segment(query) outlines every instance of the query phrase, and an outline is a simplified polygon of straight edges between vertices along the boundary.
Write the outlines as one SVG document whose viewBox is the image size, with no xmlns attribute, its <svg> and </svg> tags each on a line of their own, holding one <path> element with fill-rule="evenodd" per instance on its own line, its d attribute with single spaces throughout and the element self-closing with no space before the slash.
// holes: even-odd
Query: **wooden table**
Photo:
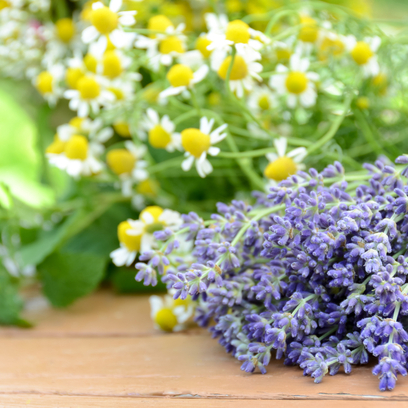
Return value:
<svg viewBox="0 0 408 408">
<path fill-rule="evenodd" d="M 309 407 L 319 408 L 354 407 L 408 407 L 408 379 L 398 379 L 398 386 L 394 392 L 382 393 L 378 391 L 378 382 L 367 367 L 355 368 L 351 375 L 340 374 L 333 377 L 327 376 L 319 386 L 309 378 L 303 377 L 300 368 L 283 366 L 281 361 L 272 361 L 267 375 L 242 373 L 239 368 L 240 363 L 226 353 L 207 331 L 195 328 L 179 334 L 163 334 L 154 330 L 150 317 L 147 296 L 119 296 L 107 291 L 101 291 L 64 310 L 53 310 L 45 306 L 40 299 L 34 299 L 26 316 L 37 323 L 35 329 L 0 328 L 0 407 L 130 407 L 135 406 L 158 407 Z"/>
</svg>

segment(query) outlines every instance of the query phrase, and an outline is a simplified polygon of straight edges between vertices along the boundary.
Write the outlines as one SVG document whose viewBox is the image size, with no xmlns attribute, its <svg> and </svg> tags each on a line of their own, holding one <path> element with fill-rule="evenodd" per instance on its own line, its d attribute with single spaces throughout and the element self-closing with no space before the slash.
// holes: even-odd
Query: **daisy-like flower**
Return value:
<svg viewBox="0 0 408 408">
<path fill-rule="evenodd" d="M 254 87 L 248 98 L 248 106 L 254 113 L 259 114 L 264 113 L 277 106 L 276 98 L 272 91 L 264 85 Z"/>
<path fill-rule="evenodd" d="M 110 255 L 114 264 L 118 266 L 129 265 L 133 263 L 138 253 L 148 251 L 157 246 L 153 233 L 166 228 L 175 229 L 183 222 L 179 213 L 174 211 L 162 208 L 158 206 L 148 206 L 140 213 L 139 220 L 133 220 L 129 219 L 119 224 L 118 229 L 118 237 L 121 247 L 113 251 Z"/>
<path fill-rule="evenodd" d="M 151 18 L 148 23 L 148 30 L 157 31 L 158 33 L 150 35 L 149 37 L 138 35 L 135 43 L 135 47 L 147 50 L 148 63 L 154 71 L 158 71 L 161 65 L 168 66 L 176 59 L 186 51 L 186 38 L 184 34 L 185 24 L 179 24 L 176 28 L 173 24 L 166 16 L 160 15 Z"/>
<path fill-rule="evenodd" d="M 105 127 L 102 120 L 98 118 L 94 120 L 87 118 L 74 117 L 66 124 L 60 125 L 57 129 L 57 133 L 61 141 L 65 142 L 69 140 L 71 136 L 76 135 L 74 134 L 86 136 L 92 141 L 95 141 L 100 143 L 104 143 L 111 138 L 113 134 L 113 130 L 109 127 Z"/>
<path fill-rule="evenodd" d="M 123 196 L 128 196 L 128 197 L 132 195 L 133 184 L 144 180 L 148 178 L 148 172 L 146 171 L 147 163 L 145 160 L 141 160 L 146 156 L 146 145 L 136 146 L 132 141 L 125 141 L 125 148 L 119 148 L 110 150 L 106 156 L 106 160 L 108 167 L 119 177 Z"/>
<path fill-rule="evenodd" d="M 63 94 L 63 90 L 60 84 L 64 76 L 64 67 L 59 64 L 55 64 L 48 69 L 39 73 L 33 80 L 34 85 L 41 94 L 48 102 L 52 106 L 54 106 L 58 100 Z"/>
<path fill-rule="evenodd" d="M 295 108 L 299 104 L 306 108 L 314 105 L 316 101 L 317 95 L 315 83 L 319 78 L 318 74 L 311 72 L 307 72 L 310 64 L 309 60 L 306 58 L 301 58 L 296 53 L 290 57 L 290 68 L 288 68 L 283 65 L 279 64 L 276 69 L 279 73 L 270 77 L 270 86 L 275 89 L 279 94 L 287 96 L 287 105 L 291 108 Z"/>
<path fill-rule="evenodd" d="M 123 31 L 123 27 L 127 26 L 131 26 L 135 24 L 135 17 L 136 11 L 119 11 L 122 7 L 122 0 L 111 0 L 108 8 L 101 2 L 99 1 L 92 4 L 92 11 L 90 15 L 90 21 L 92 25 L 86 28 L 82 33 L 82 39 L 84 43 L 89 44 L 98 40 L 98 44 L 101 50 L 104 51 L 108 44 L 108 36 L 110 40 L 115 47 L 120 48 L 134 39 L 134 34 Z"/>
<path fill-rule="evenodd" d="M 244 52 L 251 58 L 256 59 L 260 59 L 260 55 L 259 51 L 262 47 L 263 43 L 259 40 L 262 38 L 266 42 L 266 37 L 258 31 L 254 30 L 241 20 L 235 20 L 228 23 L 223 28 L 218 27 L 214 30 L 210 30 L 206 38 L 211 42 L 207 47 L 207 51 L 213 51 L 211 56 L 212 62 L 212 66 L 218 65 L 220 59 L 225 59 L 226 55 L 231 52 L 232 47 L 240 46 L 241 53 Z"/>
<path fill-rule="evenodd" d="M 187 323 L 192 317 L 194 310 L 194 303 L 189 299 L 184 300 L 180 299 L 174 300 L 172 296 L 168 294 L 163 297 L 161 297 L 154 295 L 149 298 L 151 309 L 151 317 L 154 323 L 156 329 L 159 329 L 166 332 L 176 332 L 185 329 Z"/>
<path fill-rule="evenodd" d="M 82 135 L 72 135 L 68 141 L 63 141 L 56 135 L 52 144 L 47 148 L 46 153 L 50 164 L 55 166 L 64 171 L 69 175 L 75 178 L 79 178 L 81 176 L 90 176 L 99 173 L 103 168 L 103 163 L 97 158 L 102 154 L 104 149 L 102 144 L 97 141 L 94 141 L 90 143 L 86 137 Z"/>
<path fill-rule="evenodd" d="M 335 58 L 343 55 L 346 49 L 347 42 L 345 37 L 331 31 L 325 31 L 321 37 L 318 44 L 318 57 L 320 61 L 325 61 L 333 56 Z"/>
<path fill-rule="evenodd" d="M 91 111 L 96 114 L 99 113 L 100 107 L 106 105 L 106 104 L 115 100 L 115 95 L 106 89 L 107 83 L 103 78 L 93 75 L 83 75 L 78 81 L 75 89 L 71 89 L 64 92 L 64 97 L 70 100 L 69 104 L 70 110 L 77 111 L 78 117 L 87 117 Z"/>
<path fill-rule="evenodd" d="M 354 62 L 359 65 L 362 69 L 365 77 L 375 76 L 379 74 L 380 70 L 378 62 L 376 53 L 381 44 L 381 40 L 378 36 L 370 38 L 366 38 L 362 41 L 357 41 L 354 36 L 350 35 L 346 39 L 348 49 Z"/>
<path fill-rule="evenodd" d="M 268 153 L 266 156 L 269 161 L 269 163 L 264 171 L 264 175 L 271 180 L 272 184 L 276 184 L 276 183 L 286 179 L 291 175 L 296 174 L 296 172 L 304 167 L 301 163 L 307 154 L 306 148 L 302 147 L 297 148 L 287 153 L 286 151 L 287 147 L 287 139 L 283 137 L 274 140 L 274 144 L 277 153 Z"/>
<path fill-rule="evenodd" d="M 159 98 L 166 98 L 169 96 L 177 95 L 183 93 L 187 98 L 190 94 L 187 90 L 193 88 L 194 85 L 203 80 L 206 76 L 209 70 L 207 65 L 202 65 L 198 70 L 194 72 L 189 66 L 182 64 L 175 64 L 168 72 L 166 77 L 170 83 L 171 86 L 160 93 Z"/>
<path fill-rule="evenodd" d="M 253 89 L 254 79 L 261 81 L 262 79 L 259 75 L 263 68 L 259 62 L 256 62 L 257 58 L 254 54 L 247 54 L 241 44 L 236 44 L 237 52 L 234 58 L 229 80 L 229 85 L 231 90 L 236 93 L 237 97 L 240 98 L 244 95 L 244 90 L 249 91 Z M 232 56 L 227 56 L 216 68 L 217 73 L 222 79 L 226 80 L 229 67 L 232 60 Z"/>
<path fill-rule="evenodd" d="M 308 55 L 312 51 L 314 44 L 318 41 L 319 37 L 319 27 L 316 20 L 308 15 L 300 15 L 300 23 L 302 26 L 300 29 L 298 37 L 300 44 L 299 43 L 300 48 L 299 51 L 305 51 Z"/>
<path fill-rule="evenodd" d="M 219 147 L 211 146 L 217 143 L 224 139 L 227 135 L 227 133 L 221 133 L 226 129 L 227 124 L 222 125 L 213 131 L 211 131 L 214 124 L 214 118 L 209 121 L 206 117 L 202 117 L 200 121 L 200 129 L 192 128 L 186 129 L 181 132 L 181 143 L 186 152 L 185 153 L 186 158 L 182 164 L 182 168 L 185 172 L 190 170 L 194 162 L 199 176 L 203 178 L 212 172 L 213 168 L 207 158 L 207 154 L 214 156 L 218 155 L 220 151 Z"/>
<path fill-rule="evenodd" d="M 142 132 L 141 137 L 143 140 L 147 137 L 151 146 L 158 149 L 165 149 L 170 152 L 177 150 L 181 150 L 181 135 L 175 131 L 176 126 L 166 114 L 161 119 L 157 112 L 151 108 L 148 108 L 146 114 L 144 121 L 142 123 Z"/>
</svg>

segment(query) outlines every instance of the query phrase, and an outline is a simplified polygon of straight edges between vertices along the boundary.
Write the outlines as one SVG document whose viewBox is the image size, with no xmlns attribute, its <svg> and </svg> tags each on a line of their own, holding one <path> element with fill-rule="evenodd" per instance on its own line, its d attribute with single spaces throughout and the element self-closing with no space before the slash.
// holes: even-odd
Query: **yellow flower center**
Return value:
<svg viewBox="0 0 408 408">
<path fill-rule="evenodd" d="M 387 78 L 386 74 L 382 73 L 379 73 L 379 74 L 372 78 L 372 85 L 376 88 L 380 95 L 384 95 L 386 93 L 387 89 Z"/>
<path fill-rule="evenodd" d="M 163 129 L 164 128 L 160 125 L 155 125 L 149 132 L 149 142 L 153 147 L 162 149 L 166 147 L 171 141 L 171 137 L 169 133 Z"/>
<path fill-rule="evenodd" d="M 239 55 L 236 55 L 233 64 L 230 75 L 230 80 L 240 80 L 245 78 L 248 74 L 248 68 L 246 63 L 243 57 Z M 222 63 L 218 71 L 218 75 L 223 79 L 226 79 L 229 67 L 230 66 L 232 57 L 228 56 Z"/>
<path fill-rule="evenodd" d="M 334 40 L 327 37 L 326 36 L 320 45 L 319 54 L 319 59 L 324 61 L 325 60 L 329 57 L 329 55 L 337 56 L 341 55 L 344 51 L 345 47 L 344 43 L 339 39 Z"/>
<path fill-rule="evenodd" d="M 182 40 L 176 36 L 170 36 L 160 41 L 159 48 L 159 52 L 162 54 L 168 54 L 172 52 L 179 53 L 184 53 L 185 50 L 184 47 Z"/>
<path fill-rule="evenodd" d="M 262 95 L 258 100 L 258 104 L 259 108 L 263 110 L 267 110 L 270 109 L 270 103 L 269 99 L 267 95 Z"/>
<path fill-rule="evenodd" d="M 368 109 L 370 104 L 369 99 L 368 97 L 362 96 L 356 100 L 356 104 L 359 109 L 364 110 Z"/>
<path fill-rule="evenodd" d="M 84 64 L 88 71 L 93 72 L 91 73 L 96 73 L 97 64 L 97 60 L 94 56 L 90 54 L 86 54 L 83 60 Z"/>
<path fill-rule="evenodd" d="M 296 163 L 289 157 L 284 156 L 280 157 L 274 161 L 269 163 L 264 172 L 265 176 L 270 179 L 277 181 L 281 181 L 287 179 L 291 175 L 295 174 L 297 170 Z"/>
<path fill-rule="evenodd" d="M 158 98 L 160 93 L 160 89 L 153 83 L 152 83 L 143 89 L 143 96 L 146 101 L 150 103 L 154 103 L 156 102 Z"/>
<path fill-rule="evenodd" d="M 83 77 L 79 79 L 77 84 L 77 88 L 80 93 L 81 98 L 85 100 L 89 100 L 94 99 L 99 96 L 100 92 L 100 87 L 98 83 L 93 77 L 87 76 L 83 76 Z"/>
<path fill-rule="evenodd" d="M 358 65 L 362 65 L 366 64 L 373 55 L 374 55 L 370 47 L 367 43 L 363 41 L 359 41 L 356 45 L 351 52 L 351 55 L 354 60 Z"/>
<path fill-rule="evenodd" d="M 158 183 L 155 181 L 150 179 L 146 179 L 138 184 L 137 187 L 137 192 L 141 194 L 148 195 L 157 195 L 158 189 Z"/>
<path fill-rule="evenodd" d="M 106 35 L 107 42 L 106 51 L 111 51 L 115 49 L 116 49 L 116 48 L 112 42 L 111 41 L 109 37 L 109 35 Z"/>
<path fill-rule="evenodd" d="M 5 8 L 10 7 L 10 5 L 8 1 L 4 0 L 0 0 L 0 10 L 4 9 Z"/>
<path fill-rule="evenodd" d="M 147 28 L 150 30 L 156 31 L 165 32 L 168 27 L 173 27 L 173 25 L 169 18 L 163 15 L 158 15 L 154 16 L 149 19 Z M 156 35 L 157 34 L 151 34 L 150 37 L 155 39 Z"/>
<path fill-rule="evenodd" d="M 218 105 L 219 105 L 221 101 L 221 97 L 219 93 L 217 92 L 211 92 L 208 96 L 208 100 L 209 104 L 213 106 Z"/>
<path fill-rule="evenodd" d="M 62 41 L 66 43 L 69 43 L 74 36 L 76 31 L 75 26 L 75 25 L 72 19 L 68 18 L 62 18 L 57 21 L 55 25 L 56 27 L 57 35 L 61 40 Z"/>
<path fill-rule="evenodd" d="M 277 48 L 276 51 L 276 58 L 280 61 L 284 61 L 289 60 L 291 56 L 291 52 L 289 49 L 283 48 Z"/>
<path fill-rule="evenodd" d="M 66 157 L 72 160 L 84 160 L 87 158 L 88 150 L 88 141 L 84 136 L 80 135 L 73 135 L 65 145 L 64 153 Z"/>
<path fill-rule="evenodd" d="M 124 94 L 122 90 L 118 88 L 112 87 L 108 87 L 107 90 L 114 94 L 117 100 L 123 100 L 124 98 Z"/>
<path fill-rule="evenodd" d="M 53 141 L 46 149 L 46 153 L 56 154 L 60 154 L 64 151 L 66 143 L 60 140 L 58 134 L 56 134 Z"/>
<path fill-rule="evenodd" d="M 184 299 L 179 298 L 175 300 L 174 301 L 174 307 L 183 306 L 186 308 L 191 304 L 191 300 L 190 298 Z"/>
<path fill-rule="evenodd" d="M 306 90 L 308 82 L 308 79 L 306 75 L 302 72 L 294 71 L 295 72 L 290 72 L 287 77 L 285 83 L 287 89 L 290 93 L 299 94 L 300 94 Z"/>
<path fill-rule="evenodd" d="M 120 136 L 125 137 L 131 137 L 130 129 L 128 123 L 124 121 L 116 121 L 113 125 L 114 129 Z"/>
<path fill-rule="evenodd" d="M 303 16 L 300 18 L 300 22 L 303 26 L 300 30 L 299 35 L 299 39 L 304 42 L 314 43 L 317 40 L 318 36 L 318 29 L 316 21 L 312 18 L 308 16 Z"/>
<path fill-rule="evenodd" d="M 84 75 L 83 71 L 79 68 L 73 68 L 71 67 L 67 69 L 65 78 L 66 80 L 67 85 L 72 89 L 77 89 L 78 80 Z"/>
<path fill-rule="evenodd" d="M 172 332 L 174 328 L 178 323 L 177 319 L 173 312 L 170 308 L 164 308 L 160 310 L 159 310 L 155 316 L 154 319 L 155 323 L 159 326 L 161 330 L 168 332 Z"/>
<path fill-rule="evenodd" d="M 211 144 L 210 136 L 202 132 L 198 129 L 192 128 L 183 130 L 181 133 L 182 143 L 183 148 L 192 155 L 197 158 L 198 158 L 205 152 L 210 148 Z"/>
<path fill-rule="evenodd" d="M 122 73 L 123 70 L 121 60 L 119 56 L 114 50 L 105 52 L 103 59 L 103 75 L 108 77 L 110 78 L 114 78 L 118 76 Z"/>
<path fill-rule="evenodd" d="M 248 42 L 250 38 L 249 27 L 247 24 L 240 20 L 234 20 L 236 21 L 229 22 L 226 29 L 226 39 L 235 43 L 248 43 Z"/>
<path fill-rule="evenodd" d="M 186 86 L 188 86 L 193 78 L 193 72 L 191 68 L 185 65 L 181 64 L 176 64 L 171 68 L 166 76 L 170 83 L 173 87 Z"/>
<path fill-rule="evenodd" d="M 126 149 L 113 149 L 108 152 L 106 156 L 106 160 L 109 167 L 114 173 L 118 175 L 125 174 L 129 174 L 133 169 L 136 162 L 136 158 Z"/>
<path fill-rule="evenodd" d="M 43 71 L 37 76 L 36 81 L 36 86 L 38 90 L 41 94 L 45 94 L 50 93 L 53 91 L 53 77 L 51 73 L 47 71 Z"/>
<path fill-rule="evenodd" d="M 122 221 L 118 226 L 118 230 L 117 230 L 119 242 L 125 245 L 128 250 L 131 251 L 139 251 L 140 249 L 141 239 L 142 235 L 128 235 L 127 231 L 132 228 L 128 221 Z"/>
<path fill-rule="evenodd" d="M 73 127 L 74 127 L 79 130 L 81 127 L 84 120 L 84 118 L 74 117 L 69 121 L 69 125 Z"/>
<path fill-rule="evenodd" d="M 102 34 L 107 34 L 111 32 L 118 27 L 118 15 L 109 9 L 109 8 L 105 6 L 92 11 L 91 18 L 91 22 L 94 27 Z"/>
<path fill-rule="evenodd" d="M 208 37 L 204 36 L 199 36 L 201 37 L 198 37 L 195 48 L 200 51 L 204 58 L 208 58 L 211 54 L 213 52 L 207 49 L 207 48 L 211 43 L 211 41 L 206 38 Z"/>
<path fill-rule="evenodd" d="M 153 223 L 160 223 L 159 218 L 162 214 L 164 210 L 159 206 L 147 206 L 140 214 L 140 219 L 142 219 L 144 214 L 147 213 L 148 213 L 153 217 L 154 221 Z"/>
</svg>

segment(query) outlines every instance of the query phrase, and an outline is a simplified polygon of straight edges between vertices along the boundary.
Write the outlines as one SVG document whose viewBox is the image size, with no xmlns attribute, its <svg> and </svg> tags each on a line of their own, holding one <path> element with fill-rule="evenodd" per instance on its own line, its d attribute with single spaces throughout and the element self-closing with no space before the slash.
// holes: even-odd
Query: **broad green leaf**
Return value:
<svg viewBox="0 0 408 408">
<path fill-rule="evenodd" d="M 43 291 L 52 304 L 57 307 L 63 307 L 69 305 L 77 299 L 90 293 L 98 286 L 103 277 L 106 265 L 106 261 L 103 257 L 88 253 L 60 252 L 55 252 L 48 257 L 38 267 L 39 278 L 43 285 Z"/>
<path fill-rule="evenodd" d="M 23 306 L 23 302 L 18 293 L 18 285 L 17 281 L 13 278 L 2 268 L 0 268 L 0 324 L 18 324 L 21 320 L 19 316 Z"/>
</svg>

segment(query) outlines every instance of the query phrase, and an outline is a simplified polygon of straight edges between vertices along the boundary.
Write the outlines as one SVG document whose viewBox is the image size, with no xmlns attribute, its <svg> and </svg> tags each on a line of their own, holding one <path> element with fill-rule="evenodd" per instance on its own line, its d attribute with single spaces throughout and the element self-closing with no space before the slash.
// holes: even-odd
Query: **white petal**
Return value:
<svg viewBox="0 0 408 408">
<path fill-rule="evenodd" d="M 172 96 L 177 95 L 181 93 L 186 90 L 186 88 L 185 86 L 181 86 L 179 87 L 170 87 L 161 92 L 159 95 L 160 98 L 167 98 L 168 96 Z"/>
<path fill-rule="evenodd" d="M 110 10 L 116 13 L 121 9 L 122 5 L 122 0 L 111 0 L 109 6 Z"/>
<path fill-rule="evenodd" d="M 208 154 L 212 156 L 215 156 L 219 154 L 220 150 L 220 148 L 212 146 L 208 149 Z"/>
<path fill-rule="evenodd" d="M 207 65 L 202 65 L 194 74 L 193 79 L 191 82 L 195 84 L 201 81 L 207 76 L 209 69 Z"/>
<path fill-rule="evenodd" d="M 96 40 L 96 39 L 99 35 L 99 33 L 95 27 L 94 26 L 90 26 L 86 28 L 85 28 L 82 33 L 82 41 L 87 44 L 92 42 Z"/>
<path fill-rule="evenodd" d="M 193 164 L 195 158 L 193 157 L 195 156 L 190 155 L 189 157 L 182 162 L 181 166 L 184 171 L 189 171 L 191 168 Z"/>
<path fill-rule="evenodd" d="M 304 158 L 307 154 L 307 149 L 303 147 L 299 147 L 291 151 L 287 154 L 287 157 L 293 158 L 293 159 L 296 163 L 300 163 Z"/>
<path fill-rule="evenodd" d="M 277 151 L 278 156 L 281 157 L 285 156 L 286 152 L 287 144 L 287 139 L 283 137 L 279 138 L 274 140 L 274 145 Z"/>
</svg>

